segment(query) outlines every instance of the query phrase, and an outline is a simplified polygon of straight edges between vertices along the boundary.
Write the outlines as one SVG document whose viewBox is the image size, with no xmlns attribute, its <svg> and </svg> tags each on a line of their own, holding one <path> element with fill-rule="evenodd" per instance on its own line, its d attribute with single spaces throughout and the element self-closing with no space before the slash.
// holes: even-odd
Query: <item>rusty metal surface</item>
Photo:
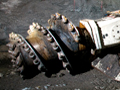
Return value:
<svg viewBox="0 0 120 90">
<path fill-rule="evenodd" d="M 21 73 L 21 75 L 27 74 L 29 72 L 34 72 L 35 69 L 35 71 L 37 70 L 42 71 L 43 67 L 45 70 L 45 67 L 36 53 L 30 45 L 21 35 L 13 33 L 11 33 L 10 36 L 10 43 L 7 44 L 7 45 L 9 48 L 9 52 L 12 59 L 11 61 L 12 61 L 14 66 L 16 69 L 16 71 Z M 12 50 L 10 53 L 11 47 L 12 49 Z M 16 46 L 15 48 L 12 47 Z"/>
<path fill-rule="evenodd" d="M 10 41 L 11 42 L 6 45 L 9 47 L 8 53 L 11 55 L 12 61 L 14 65 L 20 73 L 24 76 L 26 72 L 28 76 L 30 72 L 31 73 L 36 73 L 32 71 L 37 71 L 37 73 L 41 72 L 45 72 L 46 76 L 50 76 L 54 73 L 56 73 L 60 70 L 65 69 L 71 74 L 74 75 L 81 72 L 80 69 L 83 69 L 85 64 L 90 63 L 90 58 L 96 56 L 92 56 L 90 52 L 94 48 L 95 48 L 94 44 L 91 40 L 91 38 L 85 28 L 80 28 L 76 27 L 73 23 L 64 16 L 58 13 L 57 13 L 53 15 L 52 14 L 51 19 L 48 20 L 49 26 L 47 29 L 37 23 L 33 23 L 33 24 L 29 26 L 29 30 L 27 31 L 28 35 L 26 38 L 25 38 L 19 34 L 16 34 L 12 33 L 9 35 Z M 119 65 L 117 60 L 118 58 L 116 54 L 115 55 L 111 55 L 109 54 L 106 60 L 106 55 L 105 57 L 100 59 L 100 58 L 94 59 L 96 60 L 92 62 L 92 66 L 96 68 L 107 75 L 111 77 L 115 80 L 120 80 L 119 71 Z M 93 54 L 97 54 L 97 52 Z"/>
<path fill-rule="evenodd" d="M 52 60 L 57 59 L 57 52 L 53 49 L 51 45 L 47 39 L 47 35 L 45 35 L 41 32 L 39 31 L 35 31 L 38 33 L 36 35 L 32 35 L 32 34 L 28 36 L 30 37 L 27 37 L 27 41 L 28 41 L 30 45 L 31 43 L 31 45 L 34 49 L 34 50 L 38 51 L 37 52 L 43 59 L 47 61 L 48 60 Z"/>
<path fill-rule="evenodd" d="M 50 26 L 50 27 L 54 32 L 55 30 L 55 32 L 65 44 L 70 50 L 74 52 L 78 52 L 79 51 L 78 46 L 79 41 L 80 43 L 80 36 L 79 32 L 73 23 L 64 16 L 58 13 L 52 15 L 50 20 L 48 22 Z"/>
<path fill-rule="evenodd" d="M 74 73 L 79 66 L 75 64 L 78 62 L 79 64 L 81 56 L 80 55 L 82 54 L 81 50 L 85 48 L 85 46 L 80 43 L 80 35 L 78 30 L 72 22 L 70 21 L 64 16 L 57 13 L 56 13 L 55 17 L 54 21 L 51 20 L 53 20 L 54 17 L 52 17 L 50 21 L 53 21 L 50 23 L 50 27 L 47 28 L 47 29 L 37 23 L 33 23 L 33 24 L 29 26 L 29 30 L 27 31 L 28 35 L 26 38 L 26 39 L 22 36 L 19 34 L 10 33 L 10 42 L 13 41 L 15 41 L 12 43 L 18 46 L 12 54 L 9 50 L 9 52 L 12 57 L 12 59 L 16 59 L 16 54 L 18 53 L 13 53 L 16 52 L 20 53 L 20 54 L 17 59 L 12 62 L 18 62 L 13 64 L 16 66 L 18 66 L 17 70 L 24 76 L 23 71 L 26 72 L 30 71 L 29 68 L 32 68 L 33 70 L 37 70 L 40 72 L 44 72 L 48 74 L 49 72 L 49 74 L 53 73 L 56 69 L 53 68 L 57 67 L 58 71 L 62 69 L 58 68 L 59 67 L 61 67 L 67 70 L 69 73 L 74 74 Z M 14 45 L 9 44 L 7 45 L 10 49 L 12 47 L 13 49 Z M 54 22 L 57 23 L 53 26 L 51 26 Z M 82 49 L 80 49 L 81 47 Z M 61 64 L 62 62 L 62 66 Z"/>
</svg>

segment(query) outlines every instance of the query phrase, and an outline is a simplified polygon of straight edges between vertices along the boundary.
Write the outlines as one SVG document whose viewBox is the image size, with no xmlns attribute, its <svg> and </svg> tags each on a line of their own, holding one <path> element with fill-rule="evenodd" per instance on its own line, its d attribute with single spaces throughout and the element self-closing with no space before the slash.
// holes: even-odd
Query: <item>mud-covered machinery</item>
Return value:
<svg viewBox="0 0 120 90">
<path fill-rule="evenodd" d="M 37 23 L 33 23 L 33 24 L 29 26 L 29 30 L 27 31 L 28 35 L 25 39 L 22 35 L 13 33 L 13 32 L 9 34 L 9 38 L 10 42 L 6 45 L 10 48 L 9 49 L 8 51 L 12 59 L 13 66 L 16 68 L 16 71 L 20 72 L 21 76 L 25 78 L 34 76 L 35 75 L 41 72 L 45 72 L 46 75 L 49 76 L 54 73 L 58 72 L 62 69 L 66 69 L 69 73 L 74 74 L 79 72 L 77 71 L 84 69 L 83 63 L 84 58 L 88 57 L 86 58 L 89 62 L 88 58 L 92 56 L 96 56 L 102 50 L 108 48 L 114 47 L 120 44 L 120 17 L 119 11 L 114 11 L 116 12 L 108 12 L 107 16 L 103 18 L 96 20 L 91 20 L 87 19 L 83 20 L 80 20 L 79 25 L 79 27 L 77 27 L 68 19 L 64 16 L 58 13 L 51 15 L 51 19 L 48 20 L 49 26 L 46 28 L 41 25 Z M 106 63 L 109 66 L 105 68 L 107 68 L 110 66 L 109 70 L 104 68 L 103 63 L 105 63 L 104 61 L 100 59 L 95 59 L 97 60 L 92 61 L 92 66 L 107 74 L 111 74 L 112 72 L 108 71 L 115 66 L 110 63 L 108 59 L 108 64 Z M 114 75 L 110 76 L 119 81 L 120 79 L 119 75 L 119 71 Z M 115 61 L 117 65 L 119 67 L 118 61 Z"/>
</svg>

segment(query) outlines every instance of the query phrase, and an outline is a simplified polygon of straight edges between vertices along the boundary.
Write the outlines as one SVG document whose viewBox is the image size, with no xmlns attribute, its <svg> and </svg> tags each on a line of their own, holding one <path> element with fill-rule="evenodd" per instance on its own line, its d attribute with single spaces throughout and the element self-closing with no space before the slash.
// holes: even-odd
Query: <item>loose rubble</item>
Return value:
<svg viewBox="0 0 120 90">
<path fill-rule="evenodd" d="M 21 90 L 49 90 L 56 89 L 60 87 L 66 87 L 68 85 L 66 84 L 58 84 L 54 85 L 49 84 L 42 86 L 30 87 L 26 87 Z M 74 89 L 77 90 L 81 90 L 79 89 Z"/>
</svg>

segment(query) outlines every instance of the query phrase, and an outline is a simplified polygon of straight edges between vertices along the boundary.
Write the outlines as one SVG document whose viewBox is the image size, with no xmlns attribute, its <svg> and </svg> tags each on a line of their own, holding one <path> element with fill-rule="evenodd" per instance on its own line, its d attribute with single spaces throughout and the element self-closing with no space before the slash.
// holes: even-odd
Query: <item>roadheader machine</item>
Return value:
<svg viewBox="0 0 120 90">
<path fill-rule="evenodd" d="M 77 27 L 65 16 L 58 13 L 51 15 L 51 19 L 48 20 L 48 22 L 49 26 L 47 27 L 42 26 L 41 24 L 35 23 L 29 26 L 29 30 L 27 31 L 28 35 L 26 38 L 21 35 L 13 32 L 9 34 L 9 40 L 10 42 L 6 45 L 10 48 L 9 49 L 8 51 L 11 57 L 11 62 L 13 63 L 13 67 L 15 67 L 16 71 L 18 71 L 23 78 L 31 77 L 35 75 L 43 72 L 46 76 L 50 76 L 55 73 L 59 73 L 60 70 L 65 69 L 71 74 L 74 75 L 83 71 L 89 66 L 88 62 L 89 62 L 91 66 L 99 70 L 115 80 L 120 81 L 120 65 L 119 61 L 120 53 L 119 55 L 120 43 L 120 10 L 117 10 L 112 12 L 108 11 L 106 16 L 100 19 L 94 20 L 88 19 L 80 20 L 79 22 L 79 26 Z"/>
</svg>

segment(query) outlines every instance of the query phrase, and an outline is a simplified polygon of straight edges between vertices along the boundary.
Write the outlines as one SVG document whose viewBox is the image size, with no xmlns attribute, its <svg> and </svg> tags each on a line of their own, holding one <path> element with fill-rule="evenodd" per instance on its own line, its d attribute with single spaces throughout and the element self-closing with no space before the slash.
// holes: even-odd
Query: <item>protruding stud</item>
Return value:
<svg viewBox="0 0 120 90">
<path fill-rule="evenodd" d="M 42 67 L 41 63 L 40 65 L 39 63 L 38 70 L 41 71 Z"/>
<path fill-rule="evenodd" d="M 50 34 L 47 34 L 47 38 L 48 36 L 47 40 L 50 42 L 54 41 L 53 40 L 53 39 Z"/>
<path fill-rule="evenodd" d="M 18 34 L 16 34 L 12 32 L 12 33 L 9 34 L 9 39 L 12 40 L 16 40 L 17 37 L 18 39 Z"/>
<path fill-rule="evenodd" d="M 59 48 L 55 42 L 54 42 L 50 44 L 52 45 L 52 46 L 55 51 L 57 51 Z"/>
<path fill-rule="evenodd" d="M 34 57 L 35 59 L 35 56 L 33 52 L 32 51 L 29 53 L 29 57 L 33 59 Z"/>
<path fill-rule="evenodd" d="M 61 15 L 59 13 L 55 13 L 57 19 L 61 19 L 60 18 Z"/>
<path fill-rule="evenodd" d="M 10 50 L 14 50 L 16 46 L 13 42 L 11 42 L 5 45 L 10 48 L 12 49 Z"/>
<path fill-rule="evenodd" d="M 15 63 L 15 60 L 13 59 L 10 61 L 13 63 Z"/>
<path fill-rule="evenodd" d="M 64 53 L 62 52 L 58 52 L 58 56 L 59 60 L 63 60 L 65 57 Z"/>
<path fill-rule="evenodd" d="M 52 43 L 53 39 L 52 37 L 48 37 L 47 39 L 50 43 L 51 41 Z"/>
<path fill-rule="evenodd" d="M 32 24 L 34 28 L 37 26 L 35 22 L 32 23 Z"/>
<path fill-rule="evenodd" d="M 91 49 L 91 54 L 94 55 L 95 55 L 95 50 Z"/>
<path fill-rule="evenodd" d="M 19 55 L 16 60 L 16 65 L 19 66 L 22 64 L 22 61 L 20 57 L 22 56 Z"/>
<path fill-rule="evenodd" d="M 18 43 L 22 42 L 22 39 L 20 37 L 18 40 Z"/>
<path fill-rule="evenodd" d="M 66 71 L 69 73 L 71 73 L 71 67 L 68 63 L 66 66 Z"/>
<path fill-rule="evenodd" d="M 23 73 L 24 70 L 24 66 L 22 66 L 17 70 L 21 73 Z M 22 78 L 23 78 L 23 77 L 22 76 Z"/>
<path fill-rule="evenodd" d="M 28 48 L 24 48 L 25 51 L 29 53 L 30 49 L 29 46 Z"/>
<path fill-rule="evenodd" d="M 14 51 L 8 50 L 8 52 L 16 57 L 17 56 L 19 52 L 18 48 L 14 48 L 16 49 Z"/>
<path fill-rule="evenodd" d="M 75 42 L 79 43 L 80 39 L 81 38 L 77 35 L 73 35 Z"/>
<path fill-rule="evenodd" d="M 37 23 L 36 24 L 36 28 L 39 30 L 41 26 Z"/>
<path fill-rule="evenodd" d="M 30 25 L 29 28 L 31 31 L 31 32 L 34 31 L 34 26 L 32 25 Z"/>
<path fill-rule="evenodd" d="M 36 60 L 33 60 L 34 65 L 38 65 L 40 63 L 38 59 L 34 59 Z"/>
<path fill-rule="evenodd" d="M 16 59 L 16 57 L 15 56 L 11 54 L 10 56 L 12 59 Z"/>
<path fill-rule="evenodd" d="M 41 29 L 42 31 L 41 32 L 45 35 L 48 33 L 47 30 L 45 30 L 42 26 Z"/>
<path fill-rule="evenodd" d="M 68 21 L 66 17 L 62 15 L 62 22 L 66 23 Z"/>
<path fill-rule="evenodd" d="M 47 37 L 51 37 L 51 35 L 49 34 L 47 34 Z"/>
<path fill-rule="evenodd" d="M 55 15 L 53 13 L 51 16 L 51 19 L 55 19 Z"/>
<path fill-rule="evenodd" d="M 70 23 L 68 25 L 68 30 L 72 32 L 74 29 L 73 25 Z"/>
<path fill-rule="evenodd" d="M 68 63 L 64 62 L 63 63 L 63 66 L 65 69 Z"/>
<path fill-rule="evenodd" d="M 27 44 L 23 44 L 23 48 L 28 48 Z"/>
</svg>

